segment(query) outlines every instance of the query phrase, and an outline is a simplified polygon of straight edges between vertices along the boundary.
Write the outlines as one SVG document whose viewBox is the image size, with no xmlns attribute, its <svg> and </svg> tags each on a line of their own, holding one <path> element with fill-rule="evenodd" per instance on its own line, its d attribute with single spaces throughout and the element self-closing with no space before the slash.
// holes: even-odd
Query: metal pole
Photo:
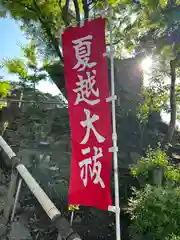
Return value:
<svg viewBox="0 0 180 240">
<path fill-rule="evenodd" d="M 112 127 L 113 131 L 112 136 L 114 153 L 113 151 L 114 172 L 114 176 L 115 192 L 115 198 L 116 216 L 116 240 L 121 240 L 120 218 L 120 214 L 119 197 L 119 187 L 118 170 L 118 166 L 117 147 L 117 142 L 116 123 L 116 118 L 115 103 L 115 99 L 112 99 Z M 110 53 L 111 71 L 111 95 L 112 97 L 115 96 L 115 92 L 114 75 L 114 56 L 113 37 L 113 29 L 112 22 L 113 10 L 111 6 L 109 10 L 110 24 Z"/>
<path fill-rule="evenodd" d="M 13 208 L 10 221 L 12 222 L 14 218 L 17 205 L 18 201 L 21 188 L 22 182 L 22 178 L 20 178 L 18 184 L 17 190 L 16 194 Z"/>
</svg>

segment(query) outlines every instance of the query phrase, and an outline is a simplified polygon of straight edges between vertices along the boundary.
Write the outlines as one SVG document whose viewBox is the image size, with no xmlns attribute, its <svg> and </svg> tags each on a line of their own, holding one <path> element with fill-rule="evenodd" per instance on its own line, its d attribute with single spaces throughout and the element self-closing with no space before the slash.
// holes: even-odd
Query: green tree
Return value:
<svg viewBox="0 0 180 240">
<path fill-rule="evenodd" d="M 22 101 L 24 88 L 28 85 L 33 86 L 34 90 L 35 93 L 36 89 L 36 84 L 40 82 L 41 80 L 45 80 L 47 79 L 47 75 L 45 71 L 44 66 L 42 67 L 38 67 L 38 57 L 36 52 L 36 48 L 33 42 L 30 43 L 30 44 L 24 47 L 23 45 L 22 49 L 23 53 L 23 58 L 17 58 L 15 57 L 11 59 L 5 59 L 2 63 L 3 67 L 7 69 L 9 73 L 14 74 L 18 77 L 19 82 L 18 85 L 21 86 L 22 92 L 21 91 L 20 101 L 21 99 Z M 18 105 L 21 106 L 21 104 Z"/>
<path fill-rule="evenodd" d="M 0 5 L 3 13 L 10 14 L 15 20 L 19 21 L 22 29 L 30 38 L 34 40 L 38 49 L 39 53 L 46 57 L 52 56 L 52 58 L 58 57 L 63 65 L 63 57 L 61 51 L 61 46 L 60 31 L 64 28 L 72 24 L 73 25 L 80 24 L 80 13 L 84 13 L 85 19 L 87 19 L 89 15 L 87 4 L 87 0 L 73 0 L 72 5 L 70 0 L 50 0 L 46 1 L 32 0 L 16 0 L 12 1 L 6 0 L 1 0 Z M 55 83 L 59 88 L 61 91 L 61 83 Z"/>
<path fill-rule="evenodd" d="M 169 88 L 170 116 L 171 116 L 170 121 L 169 128 L 164 140 L 164 145 L 171 141 L 174 133 L 177 114 L 176 91 L 177 69 L 179 65 L 179 41 L 177 36 L 179 32 L 179 17 L 178 13 L 179 5 L 178 1 L 148 1 L 150 0 L 142 1 L 133 1 L 123 0 L 119 2 L 119 7 L 116 7 L 115 10 L 119 17 L 118 18 L 122 23 L 118 31 L 119 40 L 122 46 L 130 52 L 134 50 L 137 52 L 141 52 L 143 51 L 147 54 L 159 57 L 159 62 L 163 61 L 164 66 L 170 74 L 169 74 L 171 83 Z M 114 31 L 116 35 L 117 30 L 115 27 Z"/>
<path fill-rule="evenodd" d="M 0 96 L 1 98 L 7 96 L 9 92 L 10 84 L 8 81 L 4 81 L 2 76 L 1 78 L 0 76 L 0 82 L 1 80 L 0 85 Z"/>
<path fill-rule="evenodd" d="M 10 14 L 15 20 L 20 20 L 22 24 L 22 28 L 34 38 L 39 46 L 40 43 L 41 47 L 46 49 L 48 48 L 54 53 L 62 60 L 63 60 L 59 46 L 59 41 L 57 35 L 59 28 L 63 26 L 62 11 L 61 6 L 59 1 L 55 0 L 51 1 L 52 0 L 45 1 L 29 0 L 31 1 L 25 0 L 20 0 L 10 1 L 6 0 L 1 2 L 1 7 L 5 12 Z"/>
<path fill-rule="evenodd" d="M 0 106 L 0 110 L 6 103 L 7 102 L 2 99 L 7 96 L 10 92 L 10 83 L 8 81 L 4 81 L 2 76 L 1 78 L 0 76 L 0 82 L 1 80 L 0 85 L 0 100 L 1 98 Z"/>
<path fill-rule="evenodd" d="M 25 32 L 35 40 L 41 52 L 49 55 L 49 53 L 54 54 L 63 62 L 63 58 L 61 53 L 60 44 L 61 46 L 60 35 L 59 30 L 60 30 L 71 25 L 80 25 L 80 21 L 84 19 L 87 21 L 89 17 L 90 12 L 102 10 L 107 7 L 108 1 L 107 3 L 101 0 L 94 0 L 91 7 L 88 6 L 88 0 L 72 0 L 72 4 L 70 0 L 49 0 L 45 1 L 31 0 L 16 0 L 12 1 L 6 0 L 1 0 L 0 5 L 3 13 L 9 14 L 16 20 L 20 20 L 21 27 Z M 114 4 L 120 2 L 117 0 L 110 0 L 108 4 Z"/>
<path fill-rule="evenodd" d="M 60 41 L 59 30 L 71 24 L 80 24 L 80 12 L 84 12 L 84 18 L 88 20 L 89 14 L 87 0 L 74 0 L 72 5 L 70 0 L 49 0 L 45 1 L 31 0 L 18 0 L 12 1 L 6 0 L 2 0 L 0 4 L 3 12 L 9 13 L 15 19 L 21 21 L 23 30 L 34 39 L 39 47 L 40 47 L 41 51 L 47 53 L 45 54 L 53 53 L 60 58 L 61 62 L 63 59 L 60 48 Z M 76 11 L 73 11 L 73 6 Z"/>
<path fill-rule="evenodd" d="M 166 1 L 159 0 L 155 1 L 149 0 L 142 1 L 118 0 L 110 0 L 106 3 L 102 0 L 97 0 L 93 1 L 92 8 L 97 14 L 99 10 L 106 9 L 108 3 L 114 5 L 114 25 L 113 29 L 114 37 L 114 43 L 117 54 L 122 56 L 122 49 L 125 49 L 131 53 L 134 49 L 137 52 L 145 51 L 149 53 L 157 55 L 168 63 L 170 71 L 171 86 L 170 87 L 170 109 L 171 119 L 166 137 L 165 142 L 171 141 L 174 132 L 176 119 L 176 101 L 175 96 L 176 74 L 176 69 L 179 63 L 179 55 L 178 44 L 173 40 L 170 42 L 168 36 L 171 35 L 178 26 L 177 15 L 176 13 L 178 9 L 178 1 Z M 52 51 L 63 61 L 60 45 L 61 45 L 59 29 L 60 30 L 72 24 L 80 24 L 81 16 L 84 12 L 84 19 L 87 20 L 90 12 L 87 4 L 87 0 L 73 0 L 73 9 L 69 0 L 63 1 L 54 0 L 52 1 L 22 0 L 13 0 L 15 1 L 2 0 L 1 5 L 2 9 L 11 15 L 14 19 L 21 20 L 23 29 L 32 37 L 43 52 L 49 53 L 49 50 Z"/>
<path fill-rule="evenodd" d="M 72 2 L 69 0 L 50 0 L 46 1 L 32 0 L 16 0 L 12 1 L 6 0 L 0 0 L 0 6 L 3 12 L 11 15 L 11 17 L 19 22 L 23 31 L 35 42 L 38 49 L 38 52 L 42 54 L 42 56 L 50 56 L 54 59 L 58 57 L 62 66 L 63 64 L 63 58 L 61 52 L 61 31 L 66 27 L 73 25 L 79 25 L 81 20 L 86 19 L 95 12 L 97 13 L 101 10 L 107 7 L 108 3 L 101 0 L 95 0 L 89 8 L 86 0 L 73 0 Z M 61 90 L 63 84 L 59 81 L 55 83 L 60 90 Z M 110 5 L 118 2 L 117 0 L 109 1 Z"/>
</svg>

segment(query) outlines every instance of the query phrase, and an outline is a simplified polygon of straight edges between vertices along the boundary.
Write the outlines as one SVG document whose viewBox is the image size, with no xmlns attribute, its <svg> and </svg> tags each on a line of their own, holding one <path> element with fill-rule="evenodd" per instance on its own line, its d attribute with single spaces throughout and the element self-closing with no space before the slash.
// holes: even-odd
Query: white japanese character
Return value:
<svg viewBox="0 0 180 240">
<path fill-rule="evenodd" d="M 97 64 L 96 62 L 89 63 L 91 52 L 91 41 L 93 37 L 92 35 L 88 35 L 88 36 L 80 38 L 81 39 L 73 40 L 72 43 L 76 44 L 73 46 L 75 49 L 75 54 L 78 62 L 77 63 L 73 68 L 74 69 L 78 69 L 78 71 L 84 71 L 86 67 L 87 67 L 91 68 Z"/>
<path fill-rule="evenodd" d="M 91 180 L 93 180 L 93 183 L 96 184 L 100 183 L 101 187 L 104 188 L 105 188 L 105 185 L 100 175 L 101 175 L 102 165 L 100 161 L 96 161 L 101 157 L 103 157 L 102 150 L 102 148 L 100 148 L 94 147 L 94 155 L 91 159 L 91 157 L 89 157 L 85 159 L 80 162 L 79 161 L 79 165 L 81 169 L 81 171 L 80 176 L 83 181 L 83 183 L 85 187 L 87 186 L 88 178 L 88 168 L 89 168 Z M 91 152 L 89 147 L 80 151 L 83 153 L 81 154 L 85 155 Z M 92 161 L 93 158 L 93 163 Z"/>
<path fill-rule="evenodd" d="M 102 164 L 98 161 L 97 160 L 98 158 L 103 157 L 102 150 L 102 148 L 100 148 L 94 147 L 94 154 L 93 158 L 92 158 L 94 162 L 93 167 L 91 170 L 91 177 L 93 178 L 95 175 L 95 178 L 93 182 L 94 182 L 94 184 L 100 183 L 101 187 L 104 188 L 105 188 L 105 185 L 100 176 L 102 168 Z"/>
<path fill-rule="evenodd" d="M 72 90 L 76 93 L 77 93 L 77 97 L 75 102 L 75 106 L 76 105 L 83 101 L 91 105 L 94 105 L 100 102 L 100 99 L 91 100 L 88 98 L 92 95 L 93 95 L 98 98 L 99 96 L 99 91 L 98 87 L 95 91 L 94 86 L 96 82 L 95 78 L 96 70 L 93 70 L 92 73 L 94 74 L 92 77 L 90 72 L 85 73 L 87 74 L 87 79 L 83 79 L 83 76 L 79 75 L 78 74 L 79 82 L 76 82 L 76 85 L 79 86 L 75 89 Z"/>
<path fill-rule="evenodd" d="M 91 165 L 92 164 L 92 160 L 90 156 L 89 158 L 85 159 L 80 162 L 79 161 L 79 166 L 81 169 L 81 171 L 80 176 L 83 181 L 83 183 L 85 187 L 87 186 L 88 174 L 88 165 Z M 90 149 L 88 146 L 88 148 L 81 150 L 81 151 L 83 155 L 90 153 Z"/>
<path fill-rule="evenodd" d="M 98 120 L 99 120 L 99 116 L 94 114 L 93 114 L 91 118 L 90 113 L 90 111 L 88 109 L 84 109 L 84 111 L 86 115 L 86 120 L 80 122 L 81 126 L 86 127 L 86 134 L 84 138 L 81 142 L 80 144 L 84 144 L 87 143 L 88 140 L 90 135 L 90 130 L 92 130 L 98 142 L 101 143 L 105 141 L 105 138 L 98 133 L 93 125 L 94 122 Z"/>
</svg>

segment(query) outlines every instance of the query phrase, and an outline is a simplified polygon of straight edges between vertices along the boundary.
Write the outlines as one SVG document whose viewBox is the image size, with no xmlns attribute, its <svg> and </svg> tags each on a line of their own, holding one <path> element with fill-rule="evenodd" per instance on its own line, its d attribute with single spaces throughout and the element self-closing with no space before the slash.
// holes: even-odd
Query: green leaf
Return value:
<svg viewBox="0 0 180 240">
<path fill-rule="evenodd" d="M 165 8 L 167 5 L 167 0 L 159 0 L 159 5 L 162 7 L 160 8 Z"/>
<path fill-rule="evenodd" d="M 23 60 L 19 58 L 11 58 L 13 59 L 8 59 L 4 60 L 2 64 L 4 68 L 5 67 L 6 67 L 9 73 L 17 74 L 21 79 L 25 79 L 28 75 L 28 74 L 25 64 Z"/>
<path fill-rule="evenodd" d="M 23 53 L 23 54 L 27 60 L 28 60 L 29 64 L 36 65 L 37 63 L 37 58 L 36 47 L 34 43 L 32 42 L 26 46 L 24 46 L 22 47 Z"/>
<path fill-rule="evenodd" d="M 0 83 L 0 97 L 4 97 L 8 95 L 10 92 L 10 83 L 5 81 L 1 82 Z"/>
<path fill-rule="evenodd" d="M 169 60 L 173 60 L 175 58 L 173 50 L 173 47 L 174 49 L 173 45 L 164 45 L 162 49 L 161 48 L 161 52 L 162 56 L 163 56 L 167 59 Z"/>
</svg>

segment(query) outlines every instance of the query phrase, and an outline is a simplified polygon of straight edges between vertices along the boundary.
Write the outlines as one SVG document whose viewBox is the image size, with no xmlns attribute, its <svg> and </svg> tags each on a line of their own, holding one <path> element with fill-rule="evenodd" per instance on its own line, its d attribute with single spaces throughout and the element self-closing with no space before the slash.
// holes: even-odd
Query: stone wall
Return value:
<svg viewBox="0 0 180 240">
<path fill-rule="evenodd" d="M 135 57 L 137 58 L 127 59 L 122 60 L 120 59 L 115 59 L 114 66 L 115 64 L 115 90 L 118 97 L 117 105 L 119 106 L 122 111 L 126 113 L 130 112 L 134 114 L 136 113 L 136 109 L 139 103 L 142 102 L 141 90 L 143 82 L 143 77 L 142 73 L 141 68 L 142 57 Z"/>
</svg>

